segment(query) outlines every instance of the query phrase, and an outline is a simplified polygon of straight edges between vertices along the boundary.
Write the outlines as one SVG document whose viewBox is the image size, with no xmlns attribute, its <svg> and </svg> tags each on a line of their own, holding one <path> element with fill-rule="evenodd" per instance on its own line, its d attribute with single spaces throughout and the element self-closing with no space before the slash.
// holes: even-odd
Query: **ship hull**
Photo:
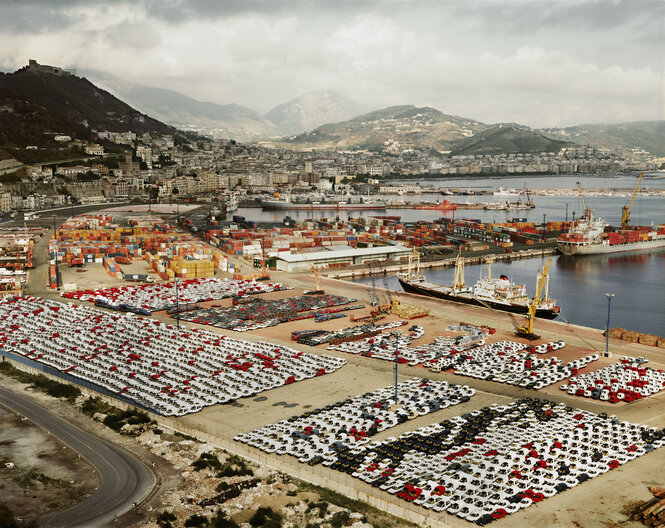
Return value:
<svg viewBox="0 0 665 528">
<path fill-rule="evenodd" d="M 601 243 L 582 245 L 572 244 L 568 244 L 564 242 L 559 242 L 557 246 L 559 250 L 562 254 L 570 256 L 577 255 L 589 255 L 604 254 L 633 251 L 641 251 L 661 248 L 665 247 L 665 238 L 661 239 L 626 243 L 613 245 Z"/>
<path fill-rule="evenodd" d="M 398 277 L 399 282 L 405 292 L 446 300 L 454 302 L 490 308 L 506 312 L 524 314 L 528 313 L 528 306 L 522 306 L 500 303 L 487 300 L 480 301 L 472 296 L 464 296 L 435 290 L 406 281 Z M 547 310 L 539 309 L 536 313 L 536 317 L 547 319 L 554 319 L 559 315 L 559 311 L 555 310 Z"/>
<path fill-rule="evenodd" d="M 315 204 L 287 202 L 267 201 L 265 200 L 261 202 L 262 209 L 277 210 L 386 210 L 386 204 L 381 202 L 365 204 L 367 203 L 319 203 Z"/>
</svg>

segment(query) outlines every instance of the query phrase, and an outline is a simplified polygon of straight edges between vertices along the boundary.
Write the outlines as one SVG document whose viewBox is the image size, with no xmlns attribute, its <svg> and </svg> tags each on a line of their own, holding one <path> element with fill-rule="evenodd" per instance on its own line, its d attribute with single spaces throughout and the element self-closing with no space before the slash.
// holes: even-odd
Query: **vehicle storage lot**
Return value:
<svg viewBox="0 0 665 528">
<path fill-rule="evenodd" d="M 228 405 L 210 407 L 192 416 L 169 420 L 187 432 L 200 431 L 218 439 L 221 446 L 305 479 L 312 480 L 371 502 L 378 498 L 378 505 L 390 504 L 390 512 L 409 517 L 409 512 L 427 516 L 427 522 L 440 526 L 474 526 L 449 514 L 432 512 L 411 504 L 338 472 L 321 466 L 312 467 L 300 464 L 294 457 L 269 455 L 232 441 L 233 436 L 337 401 L 388 385 L 394 380 L 393 365 L 388 362 L 325 350 L 325 346 L 314 348 L 294 344 L 290 339 L 291 330 L 310 328 L 335 329 L 351 325 L 347 317 L 319 324 L 294 322 L 250 332 L 239 333 L 207 327 L 211 331 L 243 339 L 279 341 L 299 349 L 343 357 L 349 364 L 335 373 L 275 389 L 261 395 L 266 398 L 247 398 L 236 401 L 243 407 Z M 538 523 L 548 526 L 642 526 L 635 522 L 627 522 L 627 509 L 651 497 L 646 485 L 663 485 L 662 469 L 665 465 L 665 449 L 661 448 L 614 470 L 493 523 L 497 526 L 534 526 Z M 452 381 L 476 388 L 476 394 L 470 401 L 403 424 L 377 435 L 377 441 L 495 403 L 504 404 L 523 396 L 545 398 L 598 413 L 616 414 L 619 419 L 659 427 L 665 426 L 665 397 L 662 393 L 630 404 L 612 404 L 571 396 L 558 389 L 562 381 L 539 392 L 447 373 L 433 374 L 420 367 L 400 366 L 400 380 L 417 376 Z M 401 302 L 428 307 L 435 316 L 409 321 L 425 327 L 425 335 L 414 343 L 427 343 L 437 335 L 452 335 L 444 329 L 449 324 L 466 323 L 496 327 L 497 331 L 489 340 L 514 340 L 513 327 L 523 321 L 520 316 L 400 294 Z M 557 322 L 538 320 L 535 327 L 545 341 L 564 340 L 567 347 L 552 354 L 565 361 L 605 350 L 605 341 L 600 331 Z M 663 359 L 659 349 L 610 341 L 611 358 L 601 358 L 579 373 L 598 369 L 617 361 L 621 355 L 643 356 L 650 360 L 647 366 L 662 369 Z M 359 303 L 369 305 L 370 288 L 324 278 L 323 285 L 328 293 L 357 298 Z M 293 296 L 312 287 L 311 278 L 273 273 L 272 280 L 295 286 L 294 290 L 267 294 L 267 298 Z M 380 303 L 388 302 L 396 294 L 379 291 Z M 369 308 L 352 312 L 359 316 L 369 312 Z M 397 316 L 390 316 L 382 321 L 397 320 Z M 174 322 L 160 313 L 162 321 Z M 231 300 L 215 301 L 223 306 Z"/>
<path fill-rule="evenodd" d="M 202 431 L 217 437 L 224 446 L 280 467 L 288 466 L 294 474 L 351 488 L 360 496 L 376 497 L 404 510 L 426 514 L 430 522 L 443 526 L 473 526 L 467 522 L 446 513 L 435 513 L 410 504 L 357 480 L 322 466 L 309 467 L 288 456 L 268 455 L 252 448 L 238 446 L 230 439 L 235 435 L 368 391 L 389 385 L 394 378 L 393 365 L 388 362 L 331 351 L 325 352 L 347 359 L 348 365 L 333 374 L 269 391 L 265 399 L 247 398 L 236 401 L 243 406 L 215 406 L 195 415 L 174 420 L 186 429 Z M 651 497 L 646 485 L 663 484 L 662 468 L 665 464 L 665 449 L 661 448 L 580 485 L 493 523 L 497 526 L 534 526 L 538 524 L 560 526 L 641 526 L 634 522 L 627 522 L 627 509 Z M 495 403 L 504 404 L 523 396 L 541 397 L 598 413 L 616 414 L 618 419 L 658 427 L 665 427 L 665 397 L 663 393 L 629 404 L 612 404 L 568 395 L 559 389 L 559 382 L 539 392 L 447 373 L 433 374 L 420 367 L 400 366 L 400 381 L 416 376 L 452 381 L 474 387 L 477 393 L 470 401 L 399 425 L 376 436 L 380 440 Z M 416 343 L 427 343 L 434 335 L 451 335 L 443 330 L 448 324 L 464 322 L 498 328 L 490 340 L 513 339 L 513 325 L 522 321 L 520 316 L 439 302 L 403 294 L 402 302 L 427 306 L 435 316 L 410 321 L 425 327 L 425 335 Z M 566 340 L 567 347 L 552 354 L 565 361 L 604 350 L 604 339 L 599 331 L 548 321 L 537 321 L 537 328 L 544 340 Z M 609 345 L 614 357 L 596 360 L 579 374 L 617 362 L 621 355 L 644 356 L 651 360 L 646 366 L 663 368 L 659 350 L 637 345 L 614 342 Z M 303 329 L 302 323 L 295 322 L 240 334 L 224 331 L 229 336 L 252 340 L 272 339 L 309 351 L 313 348 L 293 344 L 289 337 L 292 330 Z M 369 290 L 354 284 L 323 280 L 327 292 L 354 297 L 368 305 Z M 306 282 L 274 273 L 272 279 L 296 286 L 295 290 L 268 295 L 298 295 L 298 285 L 305 289 L 312 287 Z M 349 326 L 348 318 L 305 327 L 329 329 Z M 358 316 L 368 312 L 369 308 L 357 311 Z M 389 298 L 382 291 L 383 302 Z M 384 320 L 395 320 L 394 315 Z"/>
</svg>

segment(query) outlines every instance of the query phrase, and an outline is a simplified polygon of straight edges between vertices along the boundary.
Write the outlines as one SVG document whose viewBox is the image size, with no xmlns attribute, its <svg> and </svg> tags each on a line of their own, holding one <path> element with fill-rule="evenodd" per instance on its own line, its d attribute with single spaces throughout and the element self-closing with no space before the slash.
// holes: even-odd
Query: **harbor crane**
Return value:
<svg viewBox="0 0 665 528">
<path fill-rule="evenodd" d="M 526 323 L 518 328 L 516 335 L 531 340 L 535 340 L 541 337 L 538 335 L 534 334 L 534 320 L 536 316 L 537 308 L 542 299 L 543 290 L 548 282 L 548 274 L 552 259 L 548 258 L 547 262 L 542 271 L 538 276 L 536 290 L 533 299 L 529 305 Z"/>
<path fill-rule="evenodd" d="M 639 190 L 641 182 L 645 173 L 641 172 L 639 176 L 638 180 L 632 195 L 631 201 L 629 205 L 624 205 L 622 210 L 621 229 L 626 229 L 630 220 L 630 215 L 636 199 L 637 194 Z"/>
<path fill-rule="evenodd" d="M 584 193 L 581 182 L 577 181 L 579 182 L 576 183 L 579 194 L 582 210 L 582 216 L 589 216 L 588 214 L 587 207 L 585 202 Z"/>
</svg>

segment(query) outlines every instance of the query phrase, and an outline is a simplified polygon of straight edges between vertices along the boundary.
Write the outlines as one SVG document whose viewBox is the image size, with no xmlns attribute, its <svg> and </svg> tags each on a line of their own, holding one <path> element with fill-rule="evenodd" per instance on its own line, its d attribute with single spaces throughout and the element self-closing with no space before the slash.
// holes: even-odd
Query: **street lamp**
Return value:
<svg viewBox="0 0 665 528">
<path fill-rule="evenodd" d="M 398 401 L 398 381 L 399 347 L 399 335 L 396 331 L 394 334 L 395 338 L 395 404 L 397 407 Z"/>
<path fill-rule="evenodd" d="M 178 281 L 176 276 L 175 278 L 176 302 L 176 324 L 178 331 L 180 328 L 180 323 L 179 304 L 179 298 Z"/>
<path fill-rule="evenodd" d="M 605 294 L 608 300 L 608 311 L 607 315 L 606 334 L 606 357 L 609 357 L 609 337 L 610 321 L 610 317 L 611 299 L 616 295 L 611 293 L 607 293 Z"/>
<path fill-rule="evenodd" d="M 565 218 L 566 224 L 568 221 L 568 203 L 566 203 L 565 206 Z"/>
</svg>

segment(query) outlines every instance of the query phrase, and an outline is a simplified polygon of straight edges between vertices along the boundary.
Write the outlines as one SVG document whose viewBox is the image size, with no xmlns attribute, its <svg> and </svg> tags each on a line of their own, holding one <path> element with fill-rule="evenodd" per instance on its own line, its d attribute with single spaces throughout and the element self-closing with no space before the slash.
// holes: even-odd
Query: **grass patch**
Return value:
<svg viewBox="0 0 665 528">
<path fill-rule="evenodd" d="M 85 488 L 80 485 L 73 484 L 66 480 L 53 478 L 33 470 L 21 471 L 12 477 L 15 482 L 24 489 L 34 489 L 39 483 L 45 488 L 56 488 L 65 491 L 72 502 L 77 502 L 83 499 L 86 494 Z"/>
<path fill-rule="evenodd" d="M 51 379 L 42 374 L 32 374 L 21 370 L 14 367 L 10 362 L 2 361 L 0 364 L 0 373 L 10 376 L 20 382 L 29 384 L 41 391 L 53 397 L 66 399 L 72 402 L 75 401 L 77 397 L 81 395 L 80 389 L 73 385 L 66 383 L 62 383 Z"/>
</svg>

